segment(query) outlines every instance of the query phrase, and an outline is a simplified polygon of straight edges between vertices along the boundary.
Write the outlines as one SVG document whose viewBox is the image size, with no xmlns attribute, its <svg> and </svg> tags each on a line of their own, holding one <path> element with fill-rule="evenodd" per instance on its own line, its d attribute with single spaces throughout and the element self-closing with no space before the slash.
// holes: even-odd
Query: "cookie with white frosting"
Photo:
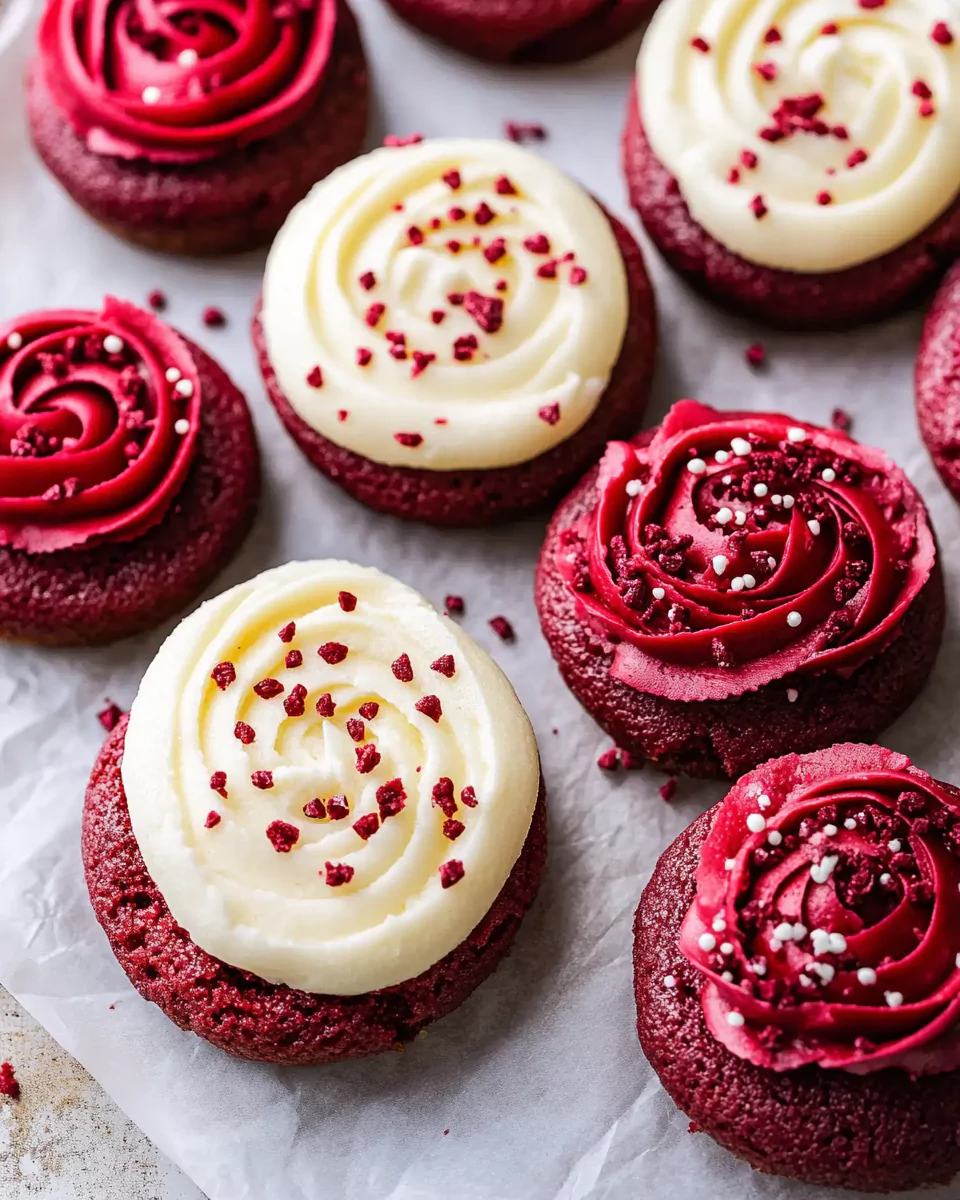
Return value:
<svg viewBox="0 0 960 1200">
<path fill-rule="evenodd" d="M 613 435 L 637 430 L 647 401 L 655 346 L 654 298 L 634 239 L 582 189 L 541 157 L 510 143 L 452 138 L 383 148 L 352 162 L 321 182 L 292 214 L 271 248 L 254 336 L 268 393 L 289 431 L 313 464 L 364 503 L 395 515 L 449 525 L 481 525 L 537 507 L 571 483 Z"/>
<path fill-rule="evenodd" d="M 112 732 L 93 772 L 85 804 L 83 851 L 92 905 L 133 985 L 179 1025 L 242 1057 L 293 1064 L 326 1062 L 400 1047 L 429 1022 L 455 1009 L 500 962 L 537 890 L 545 855 L 545 815 L 536 740 L 516 695 L 491 658 L 414 591 L 373 569 L 335 561 L 288 564 L 229 590 L 185 619 L 164 644 L 144 678 L 130 715 Z"/>
</svg>

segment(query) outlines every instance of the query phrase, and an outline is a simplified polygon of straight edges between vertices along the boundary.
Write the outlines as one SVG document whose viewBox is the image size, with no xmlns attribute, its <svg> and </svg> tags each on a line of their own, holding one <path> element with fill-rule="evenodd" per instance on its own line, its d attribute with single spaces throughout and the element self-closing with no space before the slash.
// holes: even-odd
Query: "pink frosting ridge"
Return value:
<svg viewBox="0 0 960 1200">
<path fill-rule="evenodd" d="M 50 0 L 39 29 L 39 53 L 45 81 L 57 105 L 93 152 L 125 158 L 144 158 L 154 162 L 187 163 L 213 157 L 273 135 L 290 125 L 310 108 L 323 85 L 336 28 L 337 0 L 190 0 Z"/>
<path fill-rule="evenodd" d="M 845 744 L 812 754 L 777 758 L 743 777 L 717 807 L 711 831 L 701 851 L 696 898 L 683 923 L 679 948 L 703 975 L 702 1006 L 710 1032 L 735 1055 L 778 1072 L 811 1064 L 863 1073 L 897 1065 L 916 1075 L 954 1070 L 960 1063 L 960 792 L 912 766 L 908 757 L 879 747 Z"/>
<path fill-rule="evenodd" d="M 195 360 L 185 341 L 155 317 L 126 302 L 107 297 L 101 313 L 65 310 L 37 312 L 0 324 L 0 545 L 40 553 L 134 539 L 162 520 L 184 482 L 192 459 L 200 421 L 201 385 Z"/>
<path fill-rule="evenodd" d="M 631 443 L 611 443 L 600 466 L 597 507 L 567 534 L 573 548 L 563 569 L 583 619 L 605 633 L 616 649 L 611 673 L 634 689 L 683 702 L 734 697 L 797 672 L 849 673 L 888 647 L 899 634 L 904 615 L 930 576 L 935 560 L 934 538 L 921 499 L 899 468 L 884 453 L 858 444 L 843 433 L 770 413 L 721 412 L 687 399 L 674 406 L 656 431 Z"/>
</svg>

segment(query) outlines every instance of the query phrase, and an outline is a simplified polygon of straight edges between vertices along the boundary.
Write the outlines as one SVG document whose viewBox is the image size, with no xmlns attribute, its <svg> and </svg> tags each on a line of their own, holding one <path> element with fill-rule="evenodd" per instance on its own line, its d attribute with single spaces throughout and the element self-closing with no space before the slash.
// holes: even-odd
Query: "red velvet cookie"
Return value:
<svg viewBox="0 0 960 1200">
<path fill-rule="evenodd" d="M 54 311 L 27 315 L 0 325 L 0 511 L 0 638 L 55 645 L 109 642 L 159 625 L 195 599 L 235 554 L 253 522 L 259 495 L 259 460 L 251 418 L 242 394 L 210 356 L 151 315 L 127 303 L 107 298 L 102 312 Z"/>
<path fill-rule="evenodd" d="M 667 769 L 705 777 L 734 777 L 778 753 L 815 750 L 834 741 L 873 737 L 905 710 L 921 690 L 936 658 L 944 625 L 943 584 L 925 506 L 904 475 L 886 456 L 838 433 L 770 414 L 724 413 L 685 400 L 673 408 L 660 428 L 631 443 L 612 443 L 602 461 L 560 506 L 547 534 L 537 571 L 536 596 L 543 630 L 565 681 L 586 709 L 622 747 Z"/>
<path fill-rule="evenodd" d="M 958 917 L 960 792 L 912 766 L 905 756 L 874 746 L 845 744 L 811 755 L 773 760 L 740 780 L 725 800 L 696 820 L 663 854 L 642 896 L 635 921 L 635 984 L 640 1044 L 668 1093 L 694 1125 L 756 1169 L 818 1185 L 880 1193 L 948 1182 L 960 1168 L 957 1018 L 960 1014 L 960 924 Z"/>
<path fill-rule="evenodd" d="M 344 168 L 312 192 L 281 231 L 268 262 L 263 302 L 254 320 L 253 337 L 269 398 L 294 439 L 313 465 L 363 503 L 383 513 L 449 526 L 479 526 L 523 514 L 562 494 L 614 437 L 631 435 L 640 425 L 651 387 L 656 343 L 655 303 L 639 246 L 625 228 L 544 160 L 509 143 L 459 141 L 431 142 L 378 151 Z M 338 208 L 334 200 L 347 185 L 354 189 L 355 201 Z M 555 198 L 542 181 L 561 188 Z"/>
<path fill-rule="evenodd" d="M 954 267 L 943 283 L 926 318 L 915 373 L 917 415 L 922 438 L 944 483 L 955 497 L 960 500 L 960 339 L 960 268 Z"/>
<path fill-rule="evenodd" d="M 269 5 L 263 0 L 246 0 L 239 7 L 206 12 L 186 6 L 157 13 L 138 3 L 93 11 L 76 0 L 50 0 L 40 28 L 39 51 L 28 77 L 27 94 L 31 136 L 43 161 L 76 202 L 105 227 L 124 238 L 163 251 L 199 255 L 231 253 L 266 244 L 311 185 L 360 150 L 366 128 L 368 100 L 366 65 L 356 21 L 344 0 Z"/>
<path fill-rule="evenodd" d="M 616 43 L 640 26 L 654 8 L 657 0 L 564 0 L 387 0 L 398 14 L 423 32 L 471 56 L 495 61 L 557 63 L 584 59 Z"/>
</svg>

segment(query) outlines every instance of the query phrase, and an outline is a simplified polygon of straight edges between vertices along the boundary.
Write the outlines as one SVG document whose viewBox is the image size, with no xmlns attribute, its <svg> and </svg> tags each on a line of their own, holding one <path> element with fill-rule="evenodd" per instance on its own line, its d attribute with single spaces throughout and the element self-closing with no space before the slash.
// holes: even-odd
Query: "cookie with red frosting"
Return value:
<svg viewBox="0 0 960 1200">
<path fill-rule="evenodd" d="M 114 5 L 48 0 L 26 88 L 31 137 L 41 158 L 74 200 L 100 223 L 121 237 L 163 251 L 196 255 L 232 253 L 266 244 L 313 183 L 358 152 L 365 134 L 368 105 L 367 71 L 357 23 L 345 0 L 309 0 L 305 3 L 248 0 L 229 6 L 176 5 L 159 10 L 141 0 Z"/>
<path fill-rule="evenodd" d="M 215 361 L 151 314 L 108 297 L 101 312 L 54 309 L 25 315 L 0 324 L 0 638 L 49 644 L 92 644 L 111 641 L 158 625 L 196 598 L 239 548 L 253 521 L 259 494 L 259 460 L 251 418 L 242 395 Z"/>
<path fill-rule="evenodd" d="M 954 41 L 960 34 L 955 8 L 944 0 L 912 0 L 909 17 L 897 5 L 862 4 L 853 15 L 843 6 L 800 0 L 788 21 L 766 25 L 749 6 L 736 10 L 724 0 L 664 0 L 645 35 L 630 96 L 622 152 L 631 199 L 647 231 L 670 265 L 710 298 L 771 324 L 794 329 L 828 329 L 882 317 L 912 302 L 960 252 L 960 165 L 953 150 L 955 115 L 960 107 L 960 74 Z M 871 120 L 880 105 L 890 120 Z"/>
<path fill-rule="evenodd" d="M 883 1192 L 948 1182 L 960 1168 L 956 1130 L 960 1116 L 960 920 L 960 791 L 913 766 L 906 756 L 875 746 L 845 743 L 817 753 L 772 760 L 740 780 L 726 798 L 692 824 L 663 854 L 642 896 L 635 920 L 635 986 L 640 1044 L 669 1094 L 700 1130 L 756 1169 L 817 1185 Z"/>
<path fill-rule="evenodd" d="M 382 512 L 441 525 L 478 526 L 518 515 L 562 494 L 599 454 L 609 438 L 636 432 L 649 396 L 656 342 L 655 299 L 634 237 L 585 191 L 542 158 L 510 142 L 441 139 L 384 147 L 343 167 L 317 186 L 289 217 L 270 253 L 253 336 L 269 397 L 291 435 L 316 467 L 360 501 Z"/>
<path fill-rule="evenodd" d="M 916 409 L 921 436 L 946 487 L 960 501 L 960 379 L 960 268 L 954 267 L 943 282 L 926 317 L 915 372 Z"/>
<path fill-rule="evenodd" d="M 656 0 L 551 0 L 389 0 L 392 8 L 402 17 L 424 33 L 468 55 L 487 60 L 518 63 L 560 63 L 584 59 L 616 43 L 639 27 L 653 10 Z"/>
<path fill-rule="evenodd" d="M 924 685 L 938 652 L 944 624 L 943 583 L 924 503 L 899 468 L 882 452 L 860 445 L 844 434 L 773 414 L 720 412 L 693 401 L 681 401 L 658 428 L 631 443 L 612 443 L 602 460 L 561 505 L 549 528 L 537 570 L 536 593 L 542 627 L 565 681 L 590 714 L 626 749 L 665 768 L 703 777 L 736 777 L 758 763 L 787 751 L 812 751 L 835 741 L 874 737 L 908 707 Z"/>
</svg>

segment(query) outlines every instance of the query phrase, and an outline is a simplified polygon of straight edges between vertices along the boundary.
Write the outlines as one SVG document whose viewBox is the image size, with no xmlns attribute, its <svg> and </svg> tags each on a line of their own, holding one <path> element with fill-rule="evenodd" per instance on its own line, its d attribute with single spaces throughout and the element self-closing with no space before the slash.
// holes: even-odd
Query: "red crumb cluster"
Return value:
<svg viewBox="0 0 960 1200">
<path fill-rule="evenodd" d="M 4 1095 L 14 1100 L 19 1099 L 21 1092 L 20 1085 L 15 1076 L 14 1070 L 12 1066 L 9 1062 L 5 1061 L 0 1064 L 0 1095 Z"/>
<path fill-rule="evenodd" d="M 108 732 L 112 731 L 116 726 L 122 715 L 122 711 L 119 706 L 107 699 L 104 709 L 97 713 L 97 718 L 103 728 Z"/>
</svg>

